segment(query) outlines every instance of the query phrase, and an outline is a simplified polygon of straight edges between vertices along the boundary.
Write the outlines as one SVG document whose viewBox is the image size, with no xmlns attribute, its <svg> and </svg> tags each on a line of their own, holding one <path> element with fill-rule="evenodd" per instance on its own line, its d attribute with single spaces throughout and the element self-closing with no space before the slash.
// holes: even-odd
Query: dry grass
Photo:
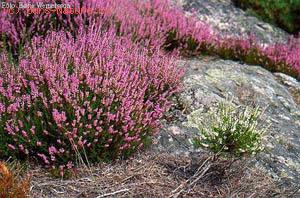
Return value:
<svg viewBox="0 0 300 198">
<path fill-rule="evenodd" d="M 112 197 L 268 197 L 276 195 L 280 196 L 280 190 L 269 177 L 257 170 L 248 169 L 244 162 L 237 161 L 231 165 L 231 169 L 226 169 L 231 162 L 224 160 L 219 160 L 212 162 L 211 157 L 203 155 L 195 161 L 188 157 L 178 157 L 168 154 L 161 154 L 145 153 L 142 155 L 138 155 L 129 160 L 116 162 L 112 164 L 102 164 L 91 166 L 91 173 L 83 169 L 78 169 L 76 176 L 69 180 L 65 180 L 50 178 L 44 170 L 37 168 L 31 172 L 33 176 L 31 184 L 30 193 L 31 197 Z"/>
<path fill-rule="evenodd" d="M 20 180 L 20 178 L 17 173 L 19 172 L 10 170 L 9 169 L 5 162 L 0 162 L 0 198 L 25 198 L 29 195 L 30 178 L 28 177 L 25 178 Z"/>
</svg>

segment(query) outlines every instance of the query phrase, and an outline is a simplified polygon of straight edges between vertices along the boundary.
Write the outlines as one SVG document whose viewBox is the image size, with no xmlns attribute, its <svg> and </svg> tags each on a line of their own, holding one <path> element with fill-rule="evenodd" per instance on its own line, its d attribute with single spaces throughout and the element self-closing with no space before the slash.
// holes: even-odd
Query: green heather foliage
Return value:
<svg viewBox="0 0 300 198">
<path fill-rule="evenodd" d="M 246 155 L 252 155 L 262 150 L 261 141 L 265 129 L 259 129 L 258 124 L 258 120 L 261 114 L 260 108 L 251 109 L 253 108 L 243 106 L 235 107 L 229 102 L 220 102 L 216 109 L 211 109 L 205 116 L 196 112 L 192 113 L 189 117 L 189 124 L 198 128 L 199 130 L 199 135 L 194 140 L 194 147 L 205 147 L 217 154 L 224 154 L 229 156 L 240 157 Z"/>
<path fill-rule="evenodd" d="M 260 18 L 266 21 L 276 25 L 287 31 L 287 32 L 297 34 L 300 30 L 300 0 L 232 0 L 235 4 L 245 10 L 246 10 Z"/>
</svg>

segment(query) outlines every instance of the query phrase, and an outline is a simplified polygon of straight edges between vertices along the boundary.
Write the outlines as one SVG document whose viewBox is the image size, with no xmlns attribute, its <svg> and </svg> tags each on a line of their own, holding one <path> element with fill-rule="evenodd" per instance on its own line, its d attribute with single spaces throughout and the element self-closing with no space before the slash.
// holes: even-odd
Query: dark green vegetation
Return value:
<svg viewBox="0 0 300 198">
<path fill-rule="evenodd" d="M 276 25 L 288 32 L 293 34 L 297 34 L 300 30 L 300 0 L 232 0 L 236 6 L 248 11 L 252 14 L 265 21 Z"/>
</svg>

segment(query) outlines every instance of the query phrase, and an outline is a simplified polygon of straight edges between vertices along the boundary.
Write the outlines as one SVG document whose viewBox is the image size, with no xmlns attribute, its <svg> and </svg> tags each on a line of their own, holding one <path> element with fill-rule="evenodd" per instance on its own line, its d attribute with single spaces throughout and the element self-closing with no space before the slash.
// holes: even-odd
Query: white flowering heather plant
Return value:
<svg viewBox="0 0 300 198">
<path fill-rule="evenodd" d="M 265 132 L 266 128 L 259 127 L 258 121 L 262 112 L 259 107 L 253 108 L 246 106 L 241 106 L 235 107 L 231 102 L 220 102 L 217 107 L 208 111 L 207 116 L 204 116 L 196 111 L 190 115 L 188 119 L 191 126 L 196 126 L 199 130 L 199 136 L 194 139 L 194 147 L 204 147 L 209 149 L 216 154 L 224 154 L 228 156 L 239 157 L 255 154 L 262 150 L 261 139 L 262 141 L 262 134 Z"/>
</svg>

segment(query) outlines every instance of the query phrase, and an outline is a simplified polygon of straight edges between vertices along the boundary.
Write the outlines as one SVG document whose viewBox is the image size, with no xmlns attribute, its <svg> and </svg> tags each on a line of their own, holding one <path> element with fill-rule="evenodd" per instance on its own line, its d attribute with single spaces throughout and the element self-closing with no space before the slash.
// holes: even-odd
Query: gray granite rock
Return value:
<svg viewBox="0 0 300 198">
<path fill-rule="evenodd" d="M 300 105 L 300 82 L 297 80 L 287 75 L 280 73 L 275 73 L 276 79 L 282 83 L 282 84 L 286 86 L 289 91 L 292 95 L 295 102 L 299 105 Z"/>
<path fill-rule="evenodd" d="M 259 20 L 255 17 L 240 9 L 235 7 L 231 1 L 232 0 L 175 0 L 179 6 L 183 7 L 187 14 L 195 11 L 199 19 L 207 23 L 212 26 L 215 31 L 221 33 L 222 35 L 239 36 L 246 36 L 250 33 L 254 34 L 262 44 L 263 43 L 269 44 L 276 42 L 283 42 L 287 40 L 289 35 L 281 29 L 267 23 L 263 22 Z"/>
<path fill-rule="evenodd" d="M 220 101 L 226 100 L 226 98 L 233 98 L 233 102 L 237 105 L 258 105 L 266 109 L 262 119 L 264 124 L 270 124 L 271 125 L 264 138 L 265 151 L 257 156 L 254 165 L 264 170 L 275 178 L 284 183 L 290 185 L 295 185 L 300 183 L 300 106 L 295 102 L 295 98 L 290 91 L 289 87 L 294 87 L 299 90 L 299 81 L 282 74 L 276 74 L 276 76 L 264 69 L 258 66 L 248 66 L 236 62 L 225 60 L 221 60 L 211 57 L 204 58 L 180 61 L 180 65 L 186 67 L 186 72 L 183 80 L 184 88 L 182 92 L 174 99 L 175 104 L 167 114 L 164 123 L 164 127 L 157 137 L 155 148 L 159 150 L 167 151 L 173 153 L 183 153 L 187 154 L 195 152 L 192 145 L 191 141 L 197 133 L 197 129 L 191 127 L 186 124 L 188 115 L 195 111 L 203 111 Z"/>
<path fill-rule="evenodd" d="M 300 177 L 300 82 L 295 79 L 284 74 L 278 73 L 273 74 L 258 66 L 251 66 L 227 60 L 222 60 L 212 57 L 203 57 L 198 59 L 184 60 L 179 62 L 180 66 L 186 68 L 186 72 L 183 81 L 184 86 L 182 92 L 174 98 L 174 105 L 167 114 L 163 122 L 163 128 L 156 138 L 156 143 L 153 148 L 162 151 L 166 151 L 177 154 L 194 155 L 202 150 L 194 150 L 192 143 L 192 139 L 197 135 L 198 130 L 187 124 L 189 115 L 196 112 L 204 116 L 207 109 L 219 102 L 232 97 L 234 105 L 250 105 L 266 108 L 265 112 L 260 123 L 271 126 L 264 137 L 264 141 L 265 150 L 254 158 L 253 165 L 263 170 L 270 175 L 286 188 L 300 189 Z M 254 33 L 261 43 L 269 44 L 276 42 L 283 42 L 287 40 L 289 35 L 280 29 L 261 21 L 238 8 L 234 7 L 230 0 L 176 0 L 179 6 L 182 6 L 189 15 L 192 10 L 195 10 L 200 20 L 204 21 L 212 26 L 216 32 L 220 32 L 222 35 L 239 36 L 245 36 L 250 33 Z M 295 192 L 297 197 L 300 192 Z"/>
</svg>

